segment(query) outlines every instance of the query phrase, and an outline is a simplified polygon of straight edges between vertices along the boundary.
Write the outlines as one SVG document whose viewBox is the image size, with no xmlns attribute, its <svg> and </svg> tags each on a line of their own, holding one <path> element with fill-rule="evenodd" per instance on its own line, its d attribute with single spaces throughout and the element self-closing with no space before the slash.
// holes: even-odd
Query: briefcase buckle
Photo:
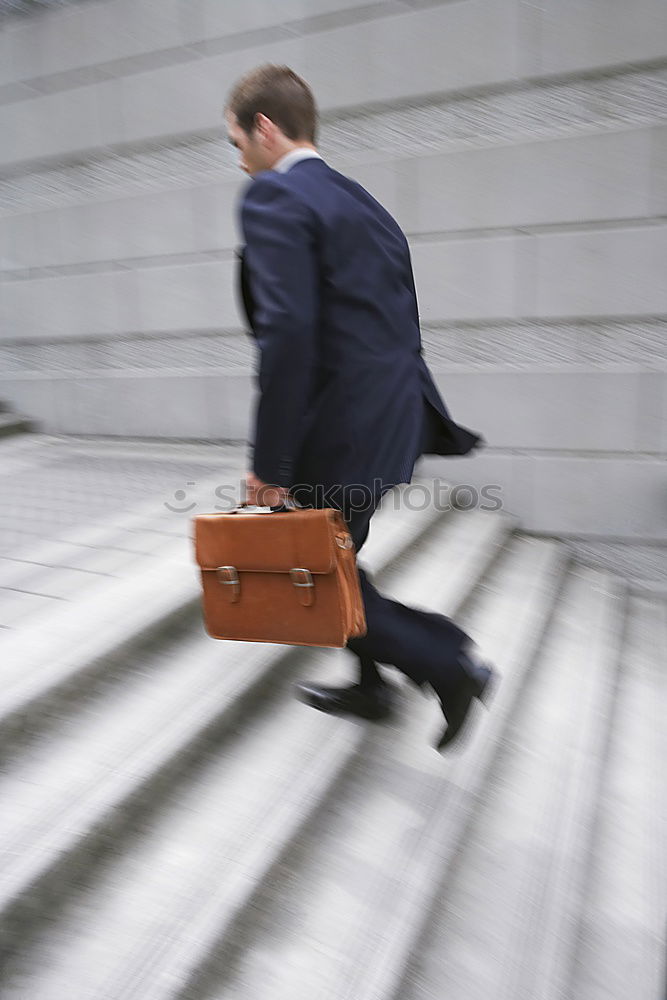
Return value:
<svg viewBox="0 0 667 1000">
<path fill-rule="evenodd" d="M 290 570 L 290 577 L 294 586 L 299 589 L 302 606 L 311 606 L 314 602 L 314 584 L 311 572 L 307 568 L 297 567 Z"/>
<path fill-rule="evenodd" d="M 219 582 L 224 585 L 231 587 L 230 596 L 230 603 L 238 603 L 240 596 L 240 581 L 236 567 L 232 566 L 221 566 L 216 569 L 216 574 Z"/>
</svg>

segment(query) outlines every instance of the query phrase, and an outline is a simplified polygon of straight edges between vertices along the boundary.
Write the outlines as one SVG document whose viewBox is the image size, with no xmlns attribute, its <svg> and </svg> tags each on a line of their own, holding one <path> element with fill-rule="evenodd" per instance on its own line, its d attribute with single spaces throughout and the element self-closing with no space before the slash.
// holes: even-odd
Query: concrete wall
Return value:
<svg viewBox="0 0 667 1000">
<path fill-rule="evenodd" d="M 233 286 L 236 200 L 243 182 L 220 126 L 223 97 L 239 74 L 262 61 L 287 62 L 311 82 L 324 113 L 320 147 L 331 164 L 360 180 L 393 211 L 411 239 L 427 355 L 456 417 L 485 434 L 489 448 L 473 460 L 425 462 L 423 471 L 461 482 L 500 484 L 506 504 L 533 530 L 652 543 L 667 540 L 667 57 L 667 5 L 661 0 L 545 0 L 412 0 L 85 0 L 49 13 L 0 21 L 0 262 L 0 396 L 59 433 L 244 438 L 250 421 L 252 356 L 238 315 Z"/>
</svg>

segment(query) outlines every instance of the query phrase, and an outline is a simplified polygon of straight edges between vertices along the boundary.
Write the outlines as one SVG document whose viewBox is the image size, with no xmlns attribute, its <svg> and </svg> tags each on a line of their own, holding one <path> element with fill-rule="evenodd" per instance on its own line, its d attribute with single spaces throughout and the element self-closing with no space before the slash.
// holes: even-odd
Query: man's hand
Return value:
<svg viewBox="0 0 667 1000">
<path fill-rule="evenodd" d="M 252 472 L 247 472 L 245 480 L 246 499 L 248 503 L 261 506 L 268 506 L 273 507 L 282 505 L 289 496 L 289 490 L 285 488 L 273 486 L 265 483 L 261 480 Z"/>
</svg>

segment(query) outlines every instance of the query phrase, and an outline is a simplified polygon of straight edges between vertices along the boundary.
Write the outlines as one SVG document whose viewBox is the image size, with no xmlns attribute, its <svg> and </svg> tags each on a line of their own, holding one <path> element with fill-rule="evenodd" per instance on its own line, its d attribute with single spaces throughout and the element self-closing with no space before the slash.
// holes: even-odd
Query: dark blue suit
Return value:
<svg viewBox="0 0 667 1000">
<path fill-rule="evenodd" d="M 260 396 L 255 419 L 253 470 L 262 481 L 293 489 L 298 500 L 340 507 L 348 520 L 358 551 L 367 535 L 370 517 L 384 491 L 411 478 L 416 458 L 425 453 L 461 455 L 470 451 L 481 439 L 452 421 L 422 358 L 418 311 L 408 244 L 399 226 L 384 208 L 357 183 L 331 169 L 323 160 L 311 158 L 297 162 L 284 175 L 270 170 L 257 175 L 245 192 L 240 213 L 245 245 L 241 278 L 244 303 L 260 352 L 259 379 Z M 452 663 L 465 635 L 446 618 L 404 607 L 382 598 L 361 573 L 369 635 L 349 644 L 361 659 L 393 663 L 421 685 Z"/>
</svg>

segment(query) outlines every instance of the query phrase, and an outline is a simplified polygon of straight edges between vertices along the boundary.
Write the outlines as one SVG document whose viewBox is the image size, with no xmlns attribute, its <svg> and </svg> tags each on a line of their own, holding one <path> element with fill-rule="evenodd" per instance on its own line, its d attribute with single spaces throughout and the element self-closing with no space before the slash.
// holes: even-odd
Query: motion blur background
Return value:
<svg viewBox="0 0 667 1000">
<path fill-rule="evenodd" d="M 485 434 L 489 448 L 473 460 L 423 466 L 460 483 L 501 485 L 506 509 L 519 515 L 524 529 L 570 537 L 586 557 L 651 583 L 666 583 L 667 497 L 664 460 L 667 443 L 667 183 L 667 5 L 661 0 L 455 0 L 242 0 L 86 0 L 58 3 L 5 0 L 0 5 L 0 260 L 0 398 L 51 434 L 242 441 L 249 434 L 253 359 L 235 298 L 235 249 L 241 241 L 234 208 L 245 180 L 221 127 L 225 94 L 240 74 L 261 62 L 287 63 L 311 83 L 322 110 L 321 151 L 331 165 L 359 180 L 394 214 L 411 241 L 427 358 L 457 419 Z"/>
<path fill-rule="evenodd" d="M 645 0 L 0 0 L 0 872 L 0 995 L 3 1000 L 512 1000 L 658 1000 L 665 985 L 667 617 L 667 2 Z M 212 640 L 203 630 L 192 517 L 233 500 L 245 467 L 256 363 L 236 301 L 237 200 L 247 181 L 225 136 L 222 113 L 229 87 L 244 71 L 266 61 L 289 64 L 311 83 L 322 110 L 321 151 L 332 166 L 359 180 L 395 215 L 411 242 L 427 359 L 457 420 L 483 433 L 489 445 L 472 459 L 423 459 L 412 507 L 403 488 L 376 517 L 362 557 L 384 594 L 455 618 L 496 666 L 500 682 L 490 712 L 478 713 L 460 753 L 435 754 L 443 713 L 392 673 L 397 715 L 382 725 L 315 712 L 292 697 L 294 679 L 351 682 L 350 653 Z M 504 510 L 437 511 L 429 491 L 433 477 L 501 495 Z"/>
</svg>

